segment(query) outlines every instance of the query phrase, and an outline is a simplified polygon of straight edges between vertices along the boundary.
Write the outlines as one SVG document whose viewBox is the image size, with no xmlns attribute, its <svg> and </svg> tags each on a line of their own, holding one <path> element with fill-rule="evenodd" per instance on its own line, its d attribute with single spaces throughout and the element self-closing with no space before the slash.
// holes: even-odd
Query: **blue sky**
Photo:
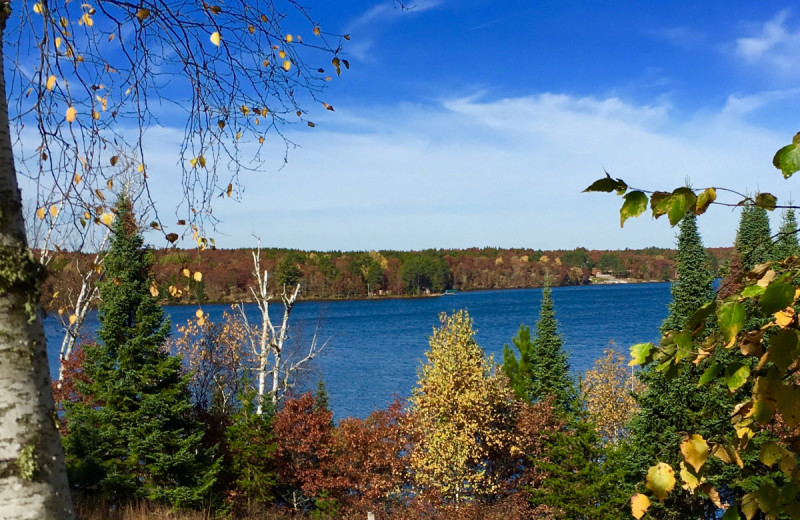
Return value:
<svg viewBox="0 0 800 520">
<path fill-rule="evenodd" d="M 674 246 L 676 234 L 665 221 L 643 216 L 619 229 L 619 197 L 580 192 L 606 171 L 644 189 L 674 189 L 689 180 L 694 187 L 723 186 L 744 192 L 771 191 L 782 201 L 800 193 L 771 166 L 772 155 L 800 129 L 800 9 L 787 2 L 646 2 L 419 0 L 403 11 L 389 0 L 334 2 L 307 0 L 324 30 L 351 34 L 345 53 L 352 67 L 334 80 L 324 97 L 337 111 L 310 106 L 314 129 L 299 124 L 283 129 L 299 147 L 289 151 L 288 164 L 283 167 L 283 149 L 273 148 L 257 173 L 243 175 L 241 201 L 218 203 L 214 214 L 223 221 L 214 235 L 219 247 L 254 246 L 254 233 L 268 246 L 328 250 L 408 249 L 485 246 L 552 249 Z M 706 246 L 731 246 L 738 220 L 738 213 L 719 206 L 699 221 Z M 166 168 L 175 168 L 175 147 L 184 127 L 148 129 L 148 153 Z M 153 178 L 154 192 L 164 214 L 173 185 Z"/>
</svg>

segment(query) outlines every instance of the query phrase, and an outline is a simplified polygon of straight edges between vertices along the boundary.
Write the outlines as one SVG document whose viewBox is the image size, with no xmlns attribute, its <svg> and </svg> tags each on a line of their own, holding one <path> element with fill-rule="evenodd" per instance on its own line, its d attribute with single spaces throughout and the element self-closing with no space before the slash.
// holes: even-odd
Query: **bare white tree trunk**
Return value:
<svg viewBox="0 0 800 520">
<path fill-rule="evenodd" d="M 267 286 L 268 274 L 266 270 L 262 271 L 260 264 L 260 244 L 253 256 L 256 287 L 251 289 L 261 314 L 261 323 L 258 333 L 258 341 L 251 341 L 258 363 L 257 394 L 257 413 L 262 414 L 267 392 L 266 388 L 268 375 L 271 375 L 271 387 L 269 391 L 269 397 L 274 407 L 278 403 L 281 393 L 289 388 L 291 377 L 320 352 L 325 345 L 317 343 L 317 334 L 315 333 L 305 357 L 293 362 L 287 359 L 285 347 L 288 336 L 290 316 L 300 291 L 299 282 L 291 293 L 287 292 L 287 286 L 283 286 L 281 296 L 284 311 L 280 327 L 273 324 L 269 315 L 269 303 L 271 299 Z M 239 306 L 242 319 L 248 324 L 243 305 Z"/>
<path fill-rule="evenodd" d="M 81 287 L 75 299 L 70 298 L 72 306 L 71 312 L 59 313 L 60 320 L 64 330 L 64 334 L 59 355 L 59 379 L 63 378 L 64 372 L 64 362 L 70 357 L 77 339 L 80 335 L 84 322 L 93 302 L 97 299 L 98 291 L 97 282 L 101 276 L 103 255 L 101 253 L 109 237 L 109 231 L 105 235 L 92 264 L 85 272 L 80 273 L 79 258 L 75 262 L 75 267 L 81 278 Z"/>
<path fill-rule="evenodd" d="M 28 249 L 22 213 L 21 195 L 18 187 L 10 134 L 5 82 L 0 68 L 0 519 L 72 519 L 73 515 L 61 443 L 56 427 L 42 318 L 38 307 L 39 287 L 42 277 L 42 268 Z M 6 21 L 10 13 L 10 1 L 0 2 L 0 67 L 3 59 L 2 42 Z"/>
</svg>

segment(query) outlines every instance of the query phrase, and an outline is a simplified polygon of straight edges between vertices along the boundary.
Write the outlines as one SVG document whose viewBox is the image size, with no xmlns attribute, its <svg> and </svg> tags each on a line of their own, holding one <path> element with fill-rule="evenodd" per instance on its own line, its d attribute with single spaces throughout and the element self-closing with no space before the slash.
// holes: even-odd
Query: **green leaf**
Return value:
<svg viewBox="0 0 800 520">
<path fill-rule="evenodd" d="M 652 213 L 654 218 L 658 218 L 662 215 L 667 214 L 667 203 L 672 194 L 665 192 L 656 191 L 650 195 L 650 202 Z"/>
<path fill-rule="evenodd" d="M 768 315 L 785 308 L 792 304 L 794 300 L 794 295 L 795 289 L 791 284 L 783 282 L 774 282 L 766 288 L 761 298 L 761 306 L 764 313 Z"/>
<path fill-rule="evenodd" d="M 742 513 L 744 514 L 747 520 L 752 519 L 758 511 L 758 504 L 757 500 L 758 496 L 757 492 L 751 492 L 746 494 L 742 497 L 741 504 Z"/>
<path fill-rule="evenodd" d="M 724 336 L 727 344 L 733 340 L 744 325 L 746 315 L 744 306 L 736 301 L 727 301 L 720 305 L 717 314 L 718 325 Z"/>
<path fill-rule="evenodd" d="M 717 377 L 723 367 L 715 362 L 705 370 L 701 376 L 698 383 L 698 387 L 703 385 L 707 383 Z"/>
<path fill-rule="evenodd" d="M 761 447 L 759 455 L 759 460 L 764 464 L 770 467 L 782 457 L 782 450 L 774 441 L 766 441 Z"/>
<path fill-rule="evenodd" d="M 640 343 L 634 345 L 630 347 L 630 352 L 632 359 L 628 365 L 630 366 L 641 365 L 647 362 L 651 355 L 651 351 L 653 347 L 653 343 Z"/>
<path fill-rule="evenodd" d="M 777 202 L 777 198 L 773 195 L 769 193 L 759 193 L 755 199 L 755 204 L 758 206 L 770 211 L 772 211 L 775 209 Z"/>
<path fill-rule="evenodd" d="M 705 323 L 709 316 L 711 316 L 716 310 L 716 302 L 712 301 L 705 304 L 695 311 L 693 315 L 687 320 L 686 328 L 694 331 L 695 327 L 701 323 Z"/>
<path fill-rule="evenodd" d="M 733 505 L 727 509 L 725 513 L 720 520 L 739 520 L 740 517 L 738 507 L 739 506 Z"/>
<path fill-rule="evenodd" d="M 606 172 L 606 177 L 596 181 L 584 190 L 584 192 L 611 192 L 616 191 L 621 194 L 627 189 L 627 184 L 620 179 L 614 179 Z"/>
<path fill-rule="evenodd" d="M 695 213 L 699 215 L 704 213 L 710 205 L 712 203 L 716 200 L 716 191 L 713 187 L 705 189 L 699 196 L 698 195 L 695 209 Z"/>
<path fill-rule="evenodd" d="M 750 374 L 750 368 L 747 366 L 740 363 L 734 363 L 727 368 L 726 371 L 725 381 L 730 390 L 733 391 L 744 385 Z"/>
<path fill-rule="evenodd" d="M 649 468 L 646 477 L 646 487 L 651 490 L 655 496 L 662 500 L 664 500 L 670 491 L 674 488 L 676 481 L 674 471 L 670 465 L 663 462 Z"/>
<path fill-rule="evenodd" d="M 790 177 L 800 169 L 800 132 L 794 136 L 792 144 L 786 146 L 777 151 L 773 159 L 773 165 L 782 171 L 783 176 L 788 179 Z"/>
<path fill-rule="evenodd" d="M 648 201 L 647 195 L 640 191 L 632 191 L 624 196 L 625 201 L 620 211 L 620 224 L 623 228 L 624 223 L 628 218 L 637 217 L 643 213 L 646 210 Z"/>
<path fill-rule="evenodd" d="M 798 342 L 797 331 L 790 329 L 782 329 L 769 338 L 768 358 L 781 372 L 785 372 L 788 368 L 797 358 L 797 350 Z"/>
<path fill-rule="evenodd" d="M 742 290 L 741 295 L 744 298 L 749 298 L 757 296 L 763 294 L 766 288 L 761 286 L 757 284 L 753 284 L 746 287 Z"/>
</svg>

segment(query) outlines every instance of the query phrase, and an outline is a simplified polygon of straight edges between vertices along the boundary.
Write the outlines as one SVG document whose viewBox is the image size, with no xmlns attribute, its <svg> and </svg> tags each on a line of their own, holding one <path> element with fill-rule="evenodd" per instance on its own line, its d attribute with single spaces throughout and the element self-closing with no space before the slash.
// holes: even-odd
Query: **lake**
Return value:
<svg viewBox="0 0 800 520">
<path fill-rule="evenodd" d="M 313 388 L 321 376 L 325 380 L 336 419 L 351 416 L 364 417 L 374 409 L 385 407 L 396 395 L 407 397 L 416 381 L 418 368 L 428 346 L 427 339 L 438 322 L 438 314 L 464 308 L 468 310 L 478 331 L 476 339 L 488 354 L 493 354 L 496 362 L 502 362 L 502 345 L 509 344 L 523 322 L 534 330 L 540 306 L 541 288 L 468 292 L 429 298 L 353 301 L 301 302 L 295 306 L 291 321 L 291 330 L 297 340 L 310 339 L 316 327 L 327 346 L 310 371 L 303 376 L 302 387 Z M 663 283 L 556 287 L 552 292 L 557 317 L 575 375 L 590 368 L 611 340 L 625 353 L 632 343 L 659 340 L 658 328 L 667 314 L 666 306 L 670 299 L 670 285 Z M 57 356 L 62 336 L 58 321 L 50 316 L 45 322 L 51 373 L 57 374 Z M 195 313 L 197 306 L 169 306 L 164 308 L 174 324 L 183 323 Z M 215 320 L 229 305 L 203 305 L 203 310 Z M 86 321 L 86 332 L 91 334 L 97 326 L 96 314 L 92 314 Z M 247 311 L 252 323 L 260 322 L 256 305 L 248 305 Z M 283 308 L 273 303 L 271 309 L 276 323 Z"/>
</svg>

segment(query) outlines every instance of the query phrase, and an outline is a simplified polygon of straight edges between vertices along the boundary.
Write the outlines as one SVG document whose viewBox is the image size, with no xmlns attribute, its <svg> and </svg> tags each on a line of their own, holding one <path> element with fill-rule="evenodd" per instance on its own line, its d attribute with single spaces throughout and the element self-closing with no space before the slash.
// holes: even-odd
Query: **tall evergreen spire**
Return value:
<svg viewBox="0 0 800 520">
<path fill-rule="evenodd" d="M 672 301 L 668 305 L 669 313 L 661 327 L 662 333 L 669 330 L 682 328 L 688 319 L 700 306 L 713 299 L 713 275 L 708 267 L 707 256 L 697 226 L 697 216 L 690 210 L 680 224 L 677 247 L 676 268 L 678 279 L 671 286 Z"/>
<path fill-rule="evenodd" d="M 87 400 L 67 406 L 68 431 L 64 441 L 71 484 L 80 492 L 115 503 L 124 503 L 136 498 L 146 498 L 179 507 L 198 505 L 206 500 L 218 467 L 201 446 L 202 428 L 193 418 L 187 376 L 183 374 L 180 358 L 172 356 L 164 349 L 171 326 L 150 291 L 150 266 L 129 200 L 123 196 L 117 204 L 117 215 L 113 224 L 110 250 L 104 258 L 105 274 L 100 286 L 99 331 L 100 343 L 84 347 L 86 356 L 83 371 L 90 382 L 76 384 Z"/>
<path fill-rule="evenodd" d="M 747 205 L 742 209 L 736 242 L 736 251 L 740 258 L 743 269 L 747 272 L 756 265 L 772 259 L 772 245 L 770 226 L 767 211 L 762 207 L 754 205 Z"/>
<path fill-rule="evenodd" d="M 564 351 L 563 338 L 559 333 L 551 288 L 546 284 L 542 289 L 542 297 L 539 316 L 536 326 L 535 336 L 531 338 L 530 331 L 525 325 L 521 326 L 517 336 L 512 340 L 520 355 L 518 360 L 512 349 L 506 345 L 503 350 L 503 371 L 508 377 L 517 396 L 529 402 L 535 402 L 552 395 L 558 407 L 565 411 L 572 408 L 576 400 L 575 390 L 569 372 L 568 354 Z"/>
<path fill-rule="evenodd" d="M 788 209 L 783 212 L 778 236 L 773 249 L 773 259 L 778 260 L 800 254 L 800 246 L 797 235 L 798 225 L 795 215 L 794 209 Z"/>
</svg>

